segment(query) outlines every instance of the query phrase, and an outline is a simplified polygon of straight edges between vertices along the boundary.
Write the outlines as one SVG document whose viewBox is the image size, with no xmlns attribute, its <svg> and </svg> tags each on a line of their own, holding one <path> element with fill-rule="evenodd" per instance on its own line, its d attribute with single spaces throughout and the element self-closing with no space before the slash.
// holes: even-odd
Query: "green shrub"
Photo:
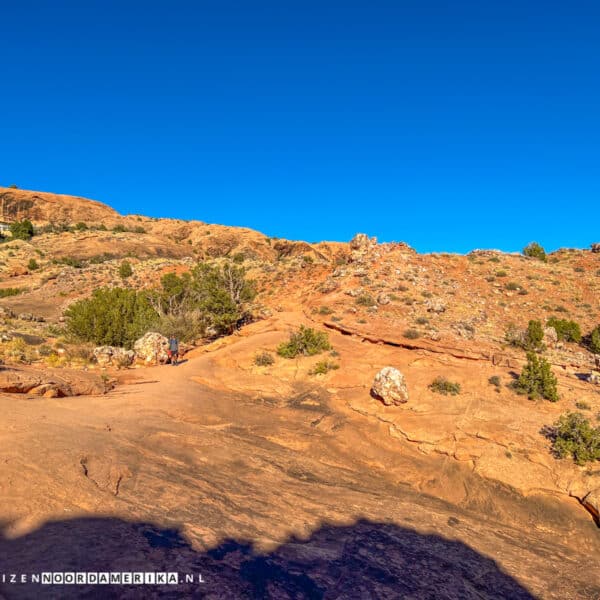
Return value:
<svg viewBox="0 0 600 600">
<path fill-rule="evenodd" d="M 131 348 L 134 341 L 148 331 L 158 320 L 158 315 L 150 304 L 146 293 L 120 288 L 102 288 L 95 291 L 90 298 L 77 301 L 65 311 L 67 333 L 78 339 L 91 342 L 98 345 L 110 345 Z"/>
<path fill-rule="evenodd" d="M 112 232 L 117 233 L 122 233 L 127 231 L 126 227 L 120 223 L 112 228 Z"/>
<path fill-rule="evenodd" d="M 309 373 L 313 375 L 325 374 L 332 370 L 336 370 L 339 369 L 339 365 L 331 361 L 326 360 L 322 361 L 319 361 L 313 368 Z"/>
<path fill-rule="evenodd" d="M 122 279 L 125 279 L 133 275 L 133 270 L 130 263 L 128 261 L 124 260 L 125 261 L 122 261 L 119 267 L 119 274 Z"/>
<path fill-rule="evenodd" d="M 374 306 L 377 304 L 376 300 L 369 294 L 367 293 L 363 293 L 356 297 L 356 304 L 362 306 L 371 307 L 369 306 Z"/>
<path fill-rule="evenodd" d="M 83 222 L 78 222 L 74 227 L 75 230 L 78 231 L 85 231 L 89 229 L 87 224 Z"/>
<path fill-rule="evenodd" d="M 508 275 L 506 271 L 504 270 L 498 270 L 495 274 L 495 276 L 499 278 L 504 277 L 505 277 Z"/>
<path fill-rule="evenodd" d="M 15 296 L 20 294 L 24 292 L 24 288 L 0 288 L 0 298 Z"/>
<path fill-rule="evenodd" d="M 418 317 L 415 321 L 417 324 L 422 325 L 427 325 L 429 322 L 428 318 L 424 317 Z"/>
<path fill-rule="evenodd" d="M 12 223 L 9 228 L 13 238 L 16 239 L 29 240 L 34 235 L 34 231 L 33 224 L 27 219 L 23 220 Z"/>
<path fill-rule="evenodd" d="M 597 354 L 600 354 L 600 325 L 594 328 L 590 334 L 587 339 L 587 345 L 590 351 Z"/>
<path fill-rule="evenodd" d="M 576 408 L 582 410 L 591 410 L 591 405 L 588 403 L 584 401 L 577 401 L 575 404 Z"/>
<path fill-rule="evenodd" d="M 268 366 L 273 365 L 275 361 L 273 356 L 268 352 L 261 352 L 255 356 L 254 360 L 254 364 L 258 366 Z"/>
<path fill-rule="evenodd" d="M 535 399 L 540 397 L 554 402 L 558 401 L 557 380 L 551 370 L 550 365 L 543 357 L 539 357 L 535 352 L 529 351 L 527 354 L 527 362 L 524 366 L 518 379 L 513 386 L 517 392 L 527 394 L 530 399 Z"/>
<path fill-rule="evenodd" d="M 461 392 L 461 387 L 459 383 L 452 382 L 448 380 L 444 377 L 440 376 L 435 379 L 428 387 L 433 391 L 440 394 L 445 395 L 457 395 Z"/>
<path fill-rule="evenodd" d="M 62 257 L 57 259 L 53 259 L 53 263 L 57 264 L 61 264 L 75 268 L 79 269 L 83 267 L 84 265 L 83 261 L 79 259 L 72 257 Z"/>
<path fill-rule="evenodd" d="M 521 289 L 521 286 L 515 282 L 509 282 L 505 284 L 505 289 L 509 291 L 515 291 Z"/>
<path fill-rule="evenodd" d="M 403 337 L 407 338 L 408 339 L 417 339 L 420 337 L 420 333 L 416 330 L 411 328 L 406 330 L 403 333 Z"/>
<path fill-rule="evenodd" d="M 31 258 L 28 263 L 27 268 L 31 271 L 36 270 L 39 268 L 39 264 L 37 262 L 34 258 Z"/>
<path fill-rule="evenodd" d="M 561 458 L 572 457 L 577 465 L 583 465 L 587 462 L 598 460 L 600 459 L 600 427 L 593 428 L 587 418 L 580 413 L 572 413 L 568 412 L 560 417 L 558 421 L 554 424 L 554 432 L 553 449 L 557 456 Z"/>
<path fill-rule="evenodd" d="M 136 226 L 135 228 L 134 226 L 133 232 L 137 234 L 144 234 L 146 233 L 146 229 L 144 227 L 140 226 Z"/>
<path fill-rule="evenodd" d="M 571 320 L 559 319 L 555 317 L 551 317 L 547 322 L 547 326 L 555 329 L 557 334 L 558 340 L 561 340 L 579 343 L 582 338 L 580 327 L 577 323 Z"/>
<path fill-rule="evenodd" d="M 321 315 L 329 315 L 333 313 L 333 310 L 330 308 L 326 306 L 322 306 L 318 309 L 318 313 Z"/>
<path fill-rule="evenodd" d="M 547 256 L 545 251 L 543 247 L 539 243 L 535 242 L 532 242 L 524 248 L 522 252 L 524 256 L 535 258 L 545 262 L 547 261 Z"/>
<path fill-rule="evenodd" d="M 488 380 L 489 384 L 495 386 L 496 388 L 500 388 L 501 386 L 501 379 L 499 376 L 495 375 L 496 376 L 491 376 Z"/>
<path fill-rule="evenodd" d="M 245 261 L 245 257 L 244 253 L 240 252 L 234 254 L 232 258 L 233 262 L 237 264 L 241 264 Z"/>
<path fill-rule="evenodd" d="M 308 328 L 302 325 L 299 330 L 291 335 L 289 341 L 281 344 L 277 349 L 277 353 L 284 358 L 293 358 L 299 355 L 312 356 L 327 350 L 332 350 L 326 333 L 317 331 L 312 328 Z"/>
<path fill-rule="evenodd" d="M 527 331 L 525 337 L 525 343 L 527 348 L 534 350 L 542 347 L 542 342 L 544 335 L 543 327 L 539 320 L 529 320 Z"/>
</svg>

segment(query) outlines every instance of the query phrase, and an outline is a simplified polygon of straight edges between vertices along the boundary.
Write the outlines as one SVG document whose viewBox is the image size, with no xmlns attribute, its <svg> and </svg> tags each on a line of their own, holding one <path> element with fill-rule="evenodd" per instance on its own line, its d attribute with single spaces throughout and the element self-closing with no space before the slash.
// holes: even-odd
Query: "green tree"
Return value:
<svg viewBox="0 0 600 600">
<path fill-rule="evenodd" d="M 529 351 L 527 354 L 527 362 L 524 366 L 520 375 L 515 385 L 515 389 L 519 392 L 527 394 L 530 399 L 542 397 L 555 403 L 558 399 L 557 382 L 556 376 L 552 373 L 549 362 L 543 358 L 538 356 L 535 352 Z"/>
<path fill-rule="evenodd" d="M 65 312 L 67 331 L 75 338 L 101 345 L 121 346 L 131 348 L 134 341 L 148 331 L 158 320 L 158 315 L 149 302 L 146 293 L 133 290 L 118 288 L 101 288 L 93 292 L 91 298 L 80 300 L 71 305 Z"/>
<path fill-rule="evenodd" d="M 544 334 L 543 328 L 541 322 L 538 320 L 529 320 L 528 326 L 525 337 L 525 342 L 526 348 L 533 350 L 540 349 L 542 346 L 542 342 Z"/>
<path fill-rule="evenodd" d="M 568 412 L 560 417 L 558 421 L 554 424 L 555 430 L 553 445 L 554 452 L 561 458 L 565 458 L 571 456 L 578 465 L 582 465 L 588 462 L 600 459 L 600 427 L 593 428 L 587 418 L 582 413 L 572 413 Z"/>
<path fill-rule="evenodd" d="M 546 253 L 544 249 L 538 242 L 532 242 L 526 246 L 523 250 L 523 255 L 529 257 L 536 258 L 546 263 L 547 259 Z"/>
<path fill-rule="evenodd" d="M 34 231 L 33 224 L 27 219 L 23 220 L 12 223 L 9 228 L 14 239 L 29 240 L 34 235 Z"/>
<path fill-rule="evenodd" d="M 131 265 L 128 261 L 124 260 L 120 263 L 119 270 L 119 274 L 122 279 L 126 279 L 133 275 L 133 270 L 131 266 Z"/>
</svg>

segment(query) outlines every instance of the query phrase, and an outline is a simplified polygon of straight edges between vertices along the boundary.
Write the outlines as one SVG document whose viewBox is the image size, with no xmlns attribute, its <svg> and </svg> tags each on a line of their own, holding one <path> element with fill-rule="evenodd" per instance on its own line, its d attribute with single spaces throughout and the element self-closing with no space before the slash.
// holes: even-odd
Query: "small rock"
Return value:
<svg viewBox="0 0 600 600">
<path fill-rule="evenodd" d="M 382 292 L 377 296 L 377 303 L 381 305 L 386 305 L 390 303 L 391 301 L 389 297 L 386 293 Z"/>
<path fill-rule="evenodd" d="M 429 299 L 424 302 L 424 304 L 428 312 L 438 313 L 442 313 L 446 311 L 446 306 L 441 300 L 437 299 Z"/>
</svg>

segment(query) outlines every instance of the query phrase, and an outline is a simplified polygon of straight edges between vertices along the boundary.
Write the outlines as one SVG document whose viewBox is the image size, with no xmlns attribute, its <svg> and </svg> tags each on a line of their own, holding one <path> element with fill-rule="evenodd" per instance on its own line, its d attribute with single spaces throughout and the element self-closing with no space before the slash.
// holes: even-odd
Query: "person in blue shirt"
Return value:
<svg viewBox="0 0 600 600">
<path fill-rule="evenodd" d="M 177 338 L 172 334 L 169 339 L 168 353 L 169 355 L 171 364 L 175 366 L 178 364 L 179 350 L 179 344 Z"/>
</svg>

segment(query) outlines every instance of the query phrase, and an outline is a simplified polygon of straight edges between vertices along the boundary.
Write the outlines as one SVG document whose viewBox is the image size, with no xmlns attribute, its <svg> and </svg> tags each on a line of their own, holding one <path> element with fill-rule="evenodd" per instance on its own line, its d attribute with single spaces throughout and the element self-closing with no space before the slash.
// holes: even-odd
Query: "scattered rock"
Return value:
<svg viewBox="0 0 600 600">
<path fill-rule="evenodd" d="M 386 406 L 395 405 L 399 405 L 407 402 L 409 397 L 407 387 L 402 373 L 397 369 L 393 367 L 384 367 L 375 376 L 371 390 L 371 394 L 382 401 Z"/>
<path fill-rule="evenodd" d="M 427 299 L 424 304 L 428 312 L 438 313 L 442 313 L 446 311 L 446 306 L 444 302 L 438 299 Z"/>
<path fill-rule="evenodd" d="M 108 346 L 101 346 L 94 349 L 93 354 L 95 361 L 101 366 L 128 366 L 132 364 L 136 355 L 133 351 L 118 347 Z"/>
</svg>

